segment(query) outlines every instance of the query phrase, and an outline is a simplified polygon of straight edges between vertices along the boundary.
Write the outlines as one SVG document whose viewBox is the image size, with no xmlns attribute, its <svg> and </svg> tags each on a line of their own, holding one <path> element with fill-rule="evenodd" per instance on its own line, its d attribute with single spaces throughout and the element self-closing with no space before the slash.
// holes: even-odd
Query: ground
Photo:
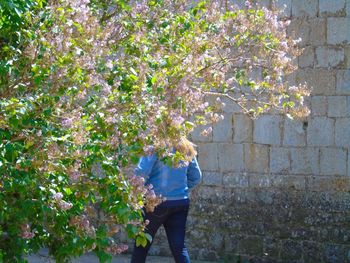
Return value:
<svg viewBox="0 0 350 263">
<path fill-rule="evenodd" d="M 33 255 L 29 257 L 28 256 L 29 263 L 54 263 L 54 260 L 47 258 L 47 253 L 44 249 L 42 252 L 37 255 Z M 97 263 L 99 262 L 96 256 L 92 255 L 93 254 L 89 254 L 81 257 L 75 260 L 73 260 L 73 263 Z M 174 263 L 174 261 L 172 258 L 162 257 L 149 256 L 147 259 L 147 263 Z M 120 255 L 114 257 L 112 262 L 115 263 L 129 263 L 130 261 L 130 255 Z M 205 261 L 190 261 L 193 263 L 209 263 L 211 262 Z"/>
</svg>

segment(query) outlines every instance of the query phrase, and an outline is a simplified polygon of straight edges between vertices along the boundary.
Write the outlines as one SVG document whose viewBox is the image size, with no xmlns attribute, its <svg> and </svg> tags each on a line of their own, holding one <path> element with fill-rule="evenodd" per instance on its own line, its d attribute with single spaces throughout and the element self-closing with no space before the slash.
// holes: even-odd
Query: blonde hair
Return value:
<svg viewBox="0 0 350 263">
<path fill-rule="evenodd" d="M 195 156 L 197 155 L 197 151 L 195 149 L 195 145 L 191 142 L 185 137 L 184 136 L 180 138 L 175 147 L 177 151 L 178 151 L 184 155 L 185 159 L 185 161 L 192 161 Z"/>
</svg>

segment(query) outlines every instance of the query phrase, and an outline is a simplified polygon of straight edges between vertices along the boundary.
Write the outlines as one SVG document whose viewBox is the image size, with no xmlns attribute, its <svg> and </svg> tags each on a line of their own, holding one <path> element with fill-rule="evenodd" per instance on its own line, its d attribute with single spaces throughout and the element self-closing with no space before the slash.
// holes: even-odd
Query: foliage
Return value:
<svg viewBox="0 0 350 263">
<path fill-rule="evenodd" d="M 31 25 L 31 21 L 33 18 L 43 6 L 43 0 L 32 1 L 28 0 L 9 0 L 7 1 L 0 1 L 0 48 L 1 46 L 0 53 L 0 90 L 9 85 L 9 75 L 12 75 L 14 78 L 19 76 L 21 69 L 20 65 L 21 65 L 20 61 L 22 58 L 22 53 L 23 47 L 27 45 L 32 35 Z M 20 68 L 12 67 L 16 62 Z"/>
<path fill-rule="evenodd" d="M 144 187 L 143 179 L 133 176 L 130 170 L 140 155 L 156 150 L 165 160 L 174 163 L 183 158 L 182 153 L 169 151 L 181 136 L 189 134 L 195 126 L 220 120 L 221 116 L 216 111 L 222 104 L 221 97 L 232 100 L 240 106 L 243 112 L 255 116 L 273 110 L 299 117 L 308 113 L 303 104 L 303 97 L 308 92 L 304 86 L 290 87 L 283 77 L 294 70 L 291 61 L 298 53 L 296 42 L 285 35 L 286 21 L 278 21 L 277 12 L 248 4 L 242 9 L 226 5 L 221 6 L 214 1 L 202 2 L 190 6 L 184 1 L 138 1 L 131 3 L 121 0 L 101 1 L 75 0 L 47 1 L 9 0 L 0 4 L 1 21 L 0 110 L 0 208 L 0 262 L 23 262 L 23 255 L 35 252 L 41 247 L 48 247 L 51 255 L 59 262 L 65 262 L 88 251 L 94 251 L 102 262 L 110 261 L 112 253 L 120 253 L 128 248 L 124 245 L 116 243 L 114 237 L 123 228 L 139 244 L 145 245 L 149 237 L 142 233 L 147 223 L 142 221 L 142 207 L 153 208 L 160 201 L 150 187 Z M 218 97 L 214 103 L 205 102 L 208 96 Z"/>
</svg>

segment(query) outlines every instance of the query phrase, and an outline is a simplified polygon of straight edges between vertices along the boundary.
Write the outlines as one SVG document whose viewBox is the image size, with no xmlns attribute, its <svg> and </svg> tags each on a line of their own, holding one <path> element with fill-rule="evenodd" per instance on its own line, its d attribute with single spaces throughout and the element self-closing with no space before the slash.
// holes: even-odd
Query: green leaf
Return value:
<svg viewBox="0 0 350 263">
<path fill-rule="evenodd" d="M 98 258 L 100 263 L 112 262 L 112 256 L 107 253 L 103 251 L 97 251 L 96 254 Z"/>
<path fill-rule="evenodd" d="M 151 235 L 147 233 L 145 233 L 145 236 L 149 242 L 152 242 L 152 238 L 153 239 Z"/>
<path fill-rule="evenodd" d="M 64 188 L 64 191 L 68 196 L 72 194 L 73 193 L 71 189 L 67 187 L 68 188 Z"/>
<path fill-rule="evenodd" d="M 11 117 L 9 120 L 10 125 L 15 129 L 17 129 L 19 125 L 19 121 L 16 116 L 15 117 Z"/>
<path fill-rule="evenodd" d="M 188 121 L 185 122 L 185 127 L 188 129 L 193 129 L 195 126 L 196 125 L 192 122 Z"/>
<path fill-rule="evenodd" d="M 146 246 L 148 241 L 147 240 L 144 236 L 137 236 L 136 241 L 136 246 L 141 246 L 145 247 Z"/>
<path fill-rule="evenodd" d="M 25 148 L 28 149 L 32 146 L 33 146 L 35 142 L 32 140 L 27 140 L 25 143 Z"/>
</svg>

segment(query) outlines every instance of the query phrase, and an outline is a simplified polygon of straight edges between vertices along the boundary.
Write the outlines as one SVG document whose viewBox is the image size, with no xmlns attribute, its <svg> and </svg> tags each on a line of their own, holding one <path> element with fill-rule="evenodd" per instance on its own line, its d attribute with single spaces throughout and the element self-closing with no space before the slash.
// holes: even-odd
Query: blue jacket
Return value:
<svg viewBox="0 0 350 263">
<path fill-rule="evenodd" d="M 145 178 L 145 185 L 152 184 L 154 190 L 156 194 L 166 198 L 168 200 L 177 200 L 188 199 L 188 191 L 194 187 L 200 182 L 202 174 L 197 161 L 195 157 L 187 166 L 182 166 L 177 168 L 173 168 L 168 166 L 158 159 L 156 154 L 147 156 L 141 157 L 141 158 L 135 170 L 136 175 L 141 176 Z"/>
</svg>

